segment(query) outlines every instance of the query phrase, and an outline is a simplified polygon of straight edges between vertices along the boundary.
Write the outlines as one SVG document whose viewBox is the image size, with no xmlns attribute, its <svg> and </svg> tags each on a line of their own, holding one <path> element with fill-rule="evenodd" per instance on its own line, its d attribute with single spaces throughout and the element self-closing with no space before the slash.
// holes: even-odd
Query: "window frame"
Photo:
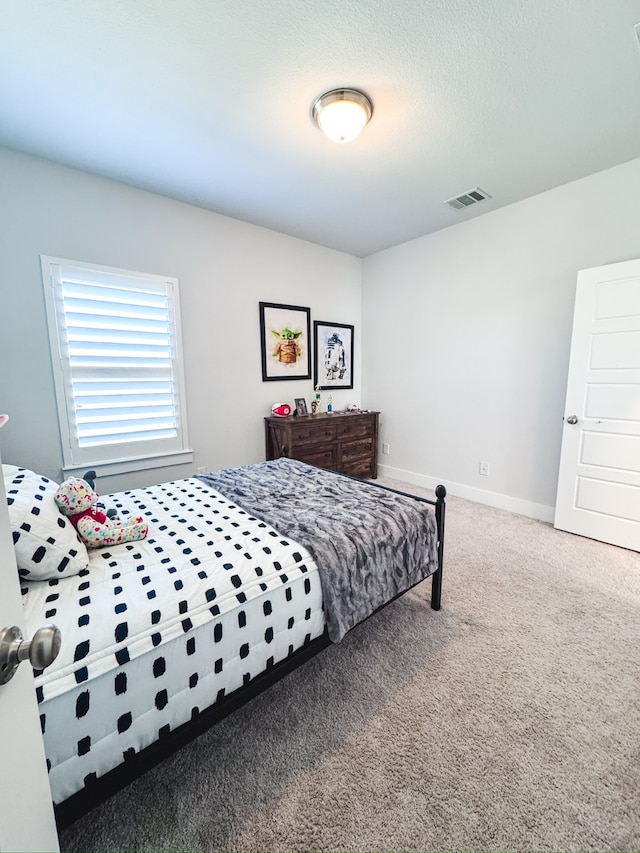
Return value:
<svg viewBox="0 0 640 853">
<path fill-rule="evenodd" d="M 193 451 L 189 448 L 183 350 L 182 345 L 179 279 L 172 277 L 140 272 L 46 255 L 40 256 L 48 333 L 63 460 L 62 470 L 65 476 L 77 475 L 91 469 L 105 476 L 193 462 Z M 58 308 L 59 302 L 57 293 L 64 268 L 87 271 L 88 278 L 97 282 L 118 279 L 124 286 L 130 278 L 147 284 L 168 286 L 170 295 L 173 345 L 172 375 L 177 417 L 177 435 L 173 440 L 149 438 L 121 445 L 109 444 L 80 448 L 75 432 L 73 397 L 71 390 L 72 374 L 60 335 L 60 329 L 64 319 Z M 164 445 L 161 449 L 157 446 L 161 441 Z M 112 447 L 112 452 L 103 452 Z"/>
</svg>

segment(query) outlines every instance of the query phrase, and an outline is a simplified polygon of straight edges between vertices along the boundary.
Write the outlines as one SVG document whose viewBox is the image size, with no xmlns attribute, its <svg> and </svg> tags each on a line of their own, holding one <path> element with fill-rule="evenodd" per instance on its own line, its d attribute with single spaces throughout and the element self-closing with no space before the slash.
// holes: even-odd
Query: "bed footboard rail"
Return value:
<svg viewBox="0 0 640 853">
<path fill-rule="evenodd" d="M 444 540 L 445 520 L 446 502 L 445 504 L 446 490 L 445 485 L 439 484 L 435 490 L 436 497 L 435 506 L 435 510 L 438 539 L 438 568 L 432 577 L 432 586 L 431 607 L 435 610 L 439 610 L 441 605 L 442 572 L 444 553 Z"/>
<path fill-rule="evenodd" d="M 366 482 L 367 485 L 397 494 L 435 507 L 435 512 L 437 535 L 437 560 L 438 568 L 432 575 L 431 608 L 437 611 L 441 608 L 442 576 L 444 554 L 445 517 L 446 509 L 446 487 L 440 483 L 435 489 L 435 500 L 420 496 L 369 480 L 365 481 L 347 474 L 340 473 L 341 476 L 361 482 Z"/>
</svg>

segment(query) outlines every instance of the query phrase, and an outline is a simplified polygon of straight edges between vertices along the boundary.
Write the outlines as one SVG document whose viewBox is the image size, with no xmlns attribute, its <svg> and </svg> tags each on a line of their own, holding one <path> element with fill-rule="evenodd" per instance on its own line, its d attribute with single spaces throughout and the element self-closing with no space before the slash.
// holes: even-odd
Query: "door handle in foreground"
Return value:
<svg viewBox="0 0 640 853">
<path fill-rule="evenodd" d="M 566 422 L 569 424 L 574 425 L 578 423 L 578 417 L 575 415 L 571 415 L 566 418 Z"/>
<path fill-rule="evenodd" d="M 19 665 L 24 660 L 29 659 L 34 669 L 41 670 L 53 663 L 59 653 L 61 644 L 61 631 L 56 625 L 48 624 L 37 630 L 30 642 L 25 640 L 19 627 L 15 626 L 0 629 L 0 685 L 7 683 L 13 676 Z"/>
</svg>

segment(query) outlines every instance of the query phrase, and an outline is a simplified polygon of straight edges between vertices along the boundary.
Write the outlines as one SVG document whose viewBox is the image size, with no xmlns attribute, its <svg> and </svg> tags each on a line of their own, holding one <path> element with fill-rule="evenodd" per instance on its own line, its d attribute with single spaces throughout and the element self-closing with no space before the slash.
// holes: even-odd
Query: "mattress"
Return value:
<svg viewBox="0 0 640 853">
<path fill-rule="evenodd" d="M 58 658 L 46 671 L 36 674 L 36 688 L 53 800 L 57 804 L 196 715 L 204 709 L 323 633 L 326 624 L 317 566 L 308 550 L 194 478 L 101 498 L 107 506 L 115 506 L 121 518 L 140 514 L 150 526 L 146 540 L 90 551 L 89 567 L 77 576 L 22 582 L 28 635 L 47 622 L 54 622 L 62 631 L 62 647 Z"/>
</svg>

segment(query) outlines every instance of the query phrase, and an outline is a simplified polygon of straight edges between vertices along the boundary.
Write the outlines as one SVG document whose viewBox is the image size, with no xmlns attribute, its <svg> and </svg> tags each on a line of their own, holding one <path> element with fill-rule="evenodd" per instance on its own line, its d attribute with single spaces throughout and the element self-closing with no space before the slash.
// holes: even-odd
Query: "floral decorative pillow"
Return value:
<svg viewBox="0 0 640 853">
<path fill-rule="evenodd" d="M 3 464 L 3 473 L 13 539 L 19 573 L 22 578 L 30 580 L 42 580 L 76 575 L 88 567 L 88 555 L 86 547 L 79 539 L 73 526 L 60 512 L 53 499 L 59 484 L 27 469 Z"/>
</svg>

